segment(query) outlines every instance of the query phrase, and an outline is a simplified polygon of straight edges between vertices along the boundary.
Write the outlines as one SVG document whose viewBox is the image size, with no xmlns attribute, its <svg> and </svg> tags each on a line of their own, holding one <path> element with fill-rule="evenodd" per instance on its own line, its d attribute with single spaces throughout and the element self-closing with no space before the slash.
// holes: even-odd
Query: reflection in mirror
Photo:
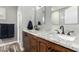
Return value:
<svg viewBox="0 0 79 59">
<path fill-rule="evenodd" d="M 35 25 L 39 24 L 37 23 L 40 22 L 42 24 L 46 23 L 45 22 L 45 6 L 36 6 L 35 9 Z"/>
<path fill-rule="evenodd" d="M 64 25 L 64 9 L 60 9 L 60 21 L 59 19 L 60 23 L 59 21 L 60 25 Z"/>
<path fill-rule="evenodd" d="M 59 24 L 61 25 L 62 23 L 62 25 L 67 24 L 78 24 L 78 7 L 76 6 L 52 6 L 51 9 L 51 18 L 52 24 L 56 25 Z"/>
<path fill-rule="evenodd" d="M 51 16 L 52 24 L 59 24 L 59 11 L 55 11 L 51 13 Z"/>
<path fill-rule="evenodd" d="M 76 6 L 72 6 L 74 7 L 70 7 L 66 9 L 65 10 L 65 16 L 64 21 L 65 19 L 65 24 L 78 24 L 78 7 Z"/>
<path fill-rule="evenodd" d="M 51 9 L 51 16 L 52 24 L 57 25 L 58 24 L 62 24 L 63 26 L 64 22 L 64 12 L 65 8 L 68 8 L 68 6 L 52 6 Z"/>
</svg>

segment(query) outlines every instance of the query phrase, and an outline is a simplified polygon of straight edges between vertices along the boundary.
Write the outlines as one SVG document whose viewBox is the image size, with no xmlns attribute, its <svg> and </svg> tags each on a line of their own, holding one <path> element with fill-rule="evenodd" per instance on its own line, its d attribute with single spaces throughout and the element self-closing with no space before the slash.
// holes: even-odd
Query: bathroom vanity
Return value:
<svg viewBox="0 0 79 59">
<path fill-rule="evenodd" d="M 76 51 L 69 48 L 63 46 L 55 42 L 50 41 L 50 37 L 49 39 L 44 38 L 40 36 L 40 37 L 36 35 L 33 35 L 33 33 L 31 33 L 23 31 L 23 45 L 26 52 L 74 52 Z"/>
<path fill-rule="evenodd" d="M 39 30 L 36 30 L 35 27 L 33 29 L 34 30 L 29 30 L 26 28 L 26 24 L 27 25 L 29 20 L 27 20 L 25 19 L 27 18 L 23 18 L 23 23 L 22 27 L 23 26 L 21 30 L 23 31 L 23 44 L 25 51 L 30 52 L 49 52 L 47 51 L 54 52 L 70 52 L 79 51 L 79 35 L 78 37 L 79 33 L 78 35 L 79 31 L 79 22 L 78 17 L 79 19 L 78 15 L 78 11 L 79 7 L 75 6 L 59 6 L 61 7 L 57 6 L 42 6 L 44 7 L 38 6 L 39 7 L 30 7 L 29 9 L 26 7 L 27 12 L 26 13 L 24 12 L 26 17 L 28 11 L 29 13 L 30 11 L 31 15 L 29 15 L 29 18 L 29 19 L 32 18 L 31 20 L 35 23 L 32 24 L 35 26 L 36 24 L 39 28 Z M 38 22 L 39 20 L 41 23 L 41 24 L 39 27 Z M 35 16 L 34 17 L 34 19 L 31 17 L 30 16 Z M 42 29 L 46 29 L 42 31 L 41 31 Z M 55 33 L 52 32 L 55 31 Z M 58 33 L 61 32 L 63 33 Z M 32 9 L 34 8 L 34 10 Z M 64 26 L 61 26 L 62 25 Z"/>
</svg>

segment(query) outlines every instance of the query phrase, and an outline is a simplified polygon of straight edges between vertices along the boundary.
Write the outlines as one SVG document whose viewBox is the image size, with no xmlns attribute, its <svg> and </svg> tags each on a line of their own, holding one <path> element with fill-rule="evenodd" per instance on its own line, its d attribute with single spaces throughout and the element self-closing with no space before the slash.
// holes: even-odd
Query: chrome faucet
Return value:
<svg viewBox="0 0 79 59">
<path fill-rule="evenodd" d="M 66 34 L 64 32 L 64 26 L 62 26 L 64 25 L 60 26 L 61 31 L 62 29 L 62 34 Z"/>
</svg>

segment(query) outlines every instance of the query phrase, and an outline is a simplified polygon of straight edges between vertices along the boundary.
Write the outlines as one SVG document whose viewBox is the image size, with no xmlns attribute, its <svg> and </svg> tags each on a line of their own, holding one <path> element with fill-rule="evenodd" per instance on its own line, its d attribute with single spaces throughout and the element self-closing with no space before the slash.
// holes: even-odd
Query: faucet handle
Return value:
<svg viewBox="0 0 79 59">
<path fill-rule="evenodd" d="M 69 33 L 74 33 L 74 31 L 70 31 L 66 34 L 69 35 L 71 34 Z"/>
<path fill-rule="evenodd" d="M 58 30 L 54 30 L 57 31 L 57 34 L 61 34 L 60 33 Z"/>
</svg>

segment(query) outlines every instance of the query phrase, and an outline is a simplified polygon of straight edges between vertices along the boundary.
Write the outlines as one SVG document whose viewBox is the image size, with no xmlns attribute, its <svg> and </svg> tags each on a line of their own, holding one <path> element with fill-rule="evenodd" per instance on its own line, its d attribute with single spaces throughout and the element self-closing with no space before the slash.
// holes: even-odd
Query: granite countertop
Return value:
<svg viewBox="0 0 79 59">
<path fill-rule="evenodd" d="M 55 42 L 54 43 L 58 44 L 67 48 L 69 48 L 76 51 L 79 51 L 79 42 L 78 38 L 73 41 L 69 41 L 63 40 L 56 35 L 56 34 L 51 31 L 43 31 L 45 30 L 41 31 L 43 30 L 38 31 L 34 30 L 27 30 L 27 28 L 23 28 L 23 31 L 29 33 L 38 37 L 45 38 L 43 39 L 47 40 L 51 42 Z M 51 36 L 51 34 L 52 34 L 52 35 Z"/>
</svg>

